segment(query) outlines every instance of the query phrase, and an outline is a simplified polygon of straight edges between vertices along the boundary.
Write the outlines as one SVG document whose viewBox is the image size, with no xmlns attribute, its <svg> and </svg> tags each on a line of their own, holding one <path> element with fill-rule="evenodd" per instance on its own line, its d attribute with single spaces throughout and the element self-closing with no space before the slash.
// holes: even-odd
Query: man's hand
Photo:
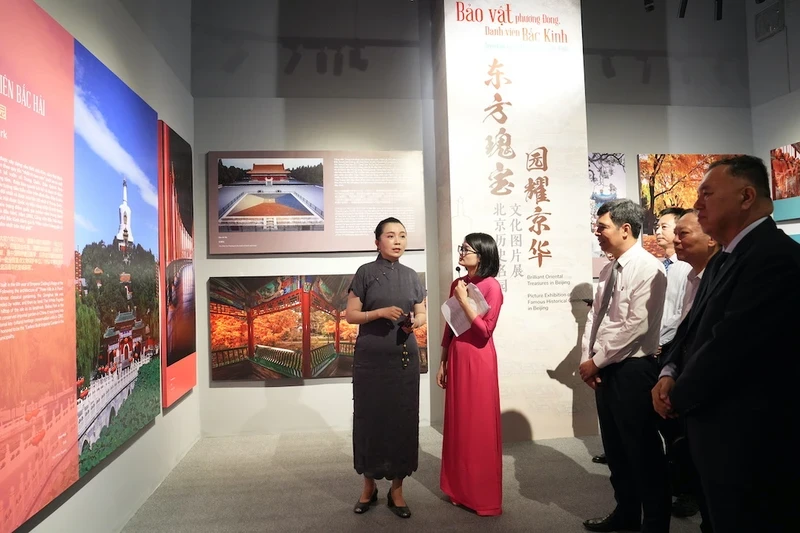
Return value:
<svg viewBox="0 0 800 533">
<path fill-rule="evenodd" d="M 588 385 L 588 386 L 594 390 L 596 390 L 598 385 L 601 384 L 601 379 L 599 375 L 595 375 L 584 382 Z"/>
<path fill-rule="evenodd" d="M 600 371 L 592 359 L 588 359 L 579 366 L 579 371 L 581 379 L 585 382 L 597 375 Z"/>
<path fill-rule="evenodd" d="M 675 384 L 675 380 L 669 376 L 665 376 L 660 379 L 652 390 L 651 393 L 654 409 L 663 418 L 673 418 L 676 416 L 673 412 L 669 396 Z"/>
<path fill-rule="evenodd" d="M 578 370 L 581 378 L 586 384 L 594 390 L 596 390 L 597 385 L 601 382 L 599 375 L 599 370 L 592 358 L 590 359 L 580 365 Z"/>
</svg>

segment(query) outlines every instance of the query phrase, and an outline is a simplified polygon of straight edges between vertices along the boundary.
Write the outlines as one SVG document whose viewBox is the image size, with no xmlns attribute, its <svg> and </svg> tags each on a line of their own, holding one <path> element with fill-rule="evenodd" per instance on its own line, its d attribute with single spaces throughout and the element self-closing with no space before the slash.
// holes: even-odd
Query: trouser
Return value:
<svg viewBox="0 0 800 533">
<path fill-rule="evenodd" d="M 702 517 L 701 532 L 706 533 L 712 533 L 710 516 L 697 470 L 692 459 L 689 445 L 686 435 L 685 425 L 682 418 L 671 418 L 666 420 L 662 419 L 659 422 L 659 428 L 665 442 L 669 473 L 672 489 L 672 494 L 676 496 L 689 494 L 693 496 L 698 505 Z"/>
<path fill-rule="evenodd" d="M 658 428 L 658 416 L 652 408 L 651 391 L 657 380 L 659 368 L 654 357 L 627 358 L 604 368 L 600 371 L 601 382 L 596 389 L 596 400 L 603 444 L 611 474 L 611 480 L 617 503 L 616 513 L 624 520 L 638 523 L 643 514 L 642 531 L 650 533 L 668 533 L 671 513 L 671 499 L 666 460 Z"/>
</svg>

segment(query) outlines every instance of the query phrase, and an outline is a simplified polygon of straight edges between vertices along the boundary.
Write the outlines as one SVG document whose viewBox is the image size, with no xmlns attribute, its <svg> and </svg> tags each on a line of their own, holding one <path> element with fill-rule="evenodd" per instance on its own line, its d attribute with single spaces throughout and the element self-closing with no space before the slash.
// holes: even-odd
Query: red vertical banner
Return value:
<svg viewBox="0 0 800 533">
<path fill-rule="evenodd" d="M 0 47 L 4 50 L 0 64 L 0 533 L 14 530 L 78 479 L 78 465 L 76 399 L 81 385 L 76 378 L 75 290 L 81 263 L 76 263 L 74 249 L 74 157 L 74 39 L 31 0 L 6 0 L 0 14 Z"/>
<path fill-rule="evenodd" d="M 301 313 L 302 321 L 301 325 L 302 331 L 302 378 L 312 378 L 312 374 L 311 331 L 311 284 L 304 280 L 301 293 Z"/>
<path fill-rule="evenodd" d="M 159 196 L 161 204 L 159 209 L 160 285 L 161 297 L 162 395 L 163 406 L 168 407 L 196 385 L 195 298 L 194 274 L 192 157 L 191 147 L 164 122 L 159 120 Z"/>
</svg>

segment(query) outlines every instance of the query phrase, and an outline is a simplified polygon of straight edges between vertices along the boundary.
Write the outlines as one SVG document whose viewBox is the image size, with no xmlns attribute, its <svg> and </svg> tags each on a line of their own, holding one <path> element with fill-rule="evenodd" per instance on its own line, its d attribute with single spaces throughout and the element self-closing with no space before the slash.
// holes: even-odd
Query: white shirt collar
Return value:
<svg viewBox="0 0 800 533">
<path fill-rule="evenodd" d="M 752 223 L 739 232 L 733 240 L 726 246 L 724 246 L 722 250 L 723 252 L 732 253 L 737 245 L 756 227 L 767 219 L 769 217 L 762 217 Z"/>
<path fill-rule="evenodd" d="M 694 282 L 696 280 L 701 280 L 705 271 L 705 268 L 695 275 L 694 270 L 691 270 L 688 275 L 688 279 L 690 282 Z"/>
<path fill-rule="evenodd" d="M 620 256 L 617 260 L 618 265 L 622 268 L 634 257 L 645 249 L 637 242 L 629 249 Z"/>
</svg>

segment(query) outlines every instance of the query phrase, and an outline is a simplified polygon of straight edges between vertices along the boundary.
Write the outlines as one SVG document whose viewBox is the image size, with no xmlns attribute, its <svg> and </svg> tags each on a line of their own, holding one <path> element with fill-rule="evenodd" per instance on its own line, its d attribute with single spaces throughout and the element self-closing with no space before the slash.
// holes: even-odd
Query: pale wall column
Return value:
<svg viewBox="0 0 800 533">
<path fill-rule="evenodd" d="M 597 434 L 597 422 L 592 391 L 574 375 L 580 360 L 580 338 L 589 308 L 585 301 L 593 297 L 591 270 L 590 188 L 587 178 L 587 139 L 580 0 L 522 0 L 511 3 L 443 0 L 434 8 L 434 79 L 436 83 L 436 127 L 440 297 L 443 302 L 456 271 L 456 247 L 467 233 L 478 231 L 492 235 L 499 244 L 502 266 L 498 279 L 504 289 L 505 302 L 494 337 L 497 350 L 505 440 L 539 439 Z M 438 342 L 432 331 L 431 346 Z"/>
</svg>

